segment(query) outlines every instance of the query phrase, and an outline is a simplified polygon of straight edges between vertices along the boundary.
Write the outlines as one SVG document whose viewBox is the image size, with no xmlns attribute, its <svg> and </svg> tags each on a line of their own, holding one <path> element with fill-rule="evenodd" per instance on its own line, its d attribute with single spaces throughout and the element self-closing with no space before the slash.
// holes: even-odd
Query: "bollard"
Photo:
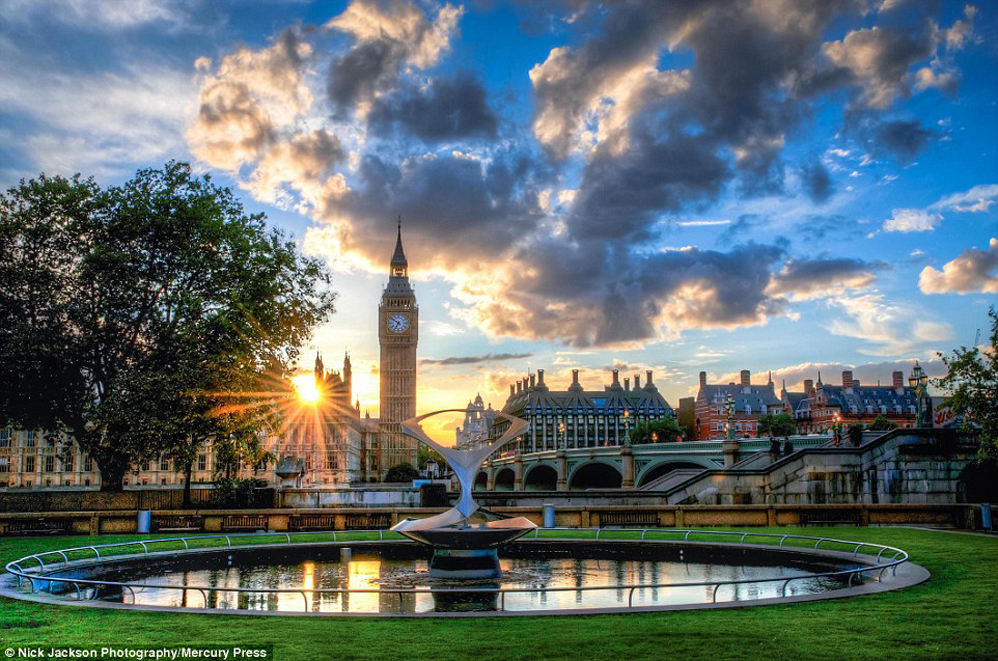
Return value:
<svg viewBox="0 0 998 661">
<path fill-rule="evenodd" d="M 137 533 L 144 534 L 150 533 L 151 523 L 151 510 L 145 509 L 147 510 L 138 510 L 137 515 Z"/>
<path fill-rule="evenodd" d="M 542 523 L 544 528 L 555 528 L 555 505 L 549 503 L 547 504 L 543 504 L 542 509 Z"/>
</svg>

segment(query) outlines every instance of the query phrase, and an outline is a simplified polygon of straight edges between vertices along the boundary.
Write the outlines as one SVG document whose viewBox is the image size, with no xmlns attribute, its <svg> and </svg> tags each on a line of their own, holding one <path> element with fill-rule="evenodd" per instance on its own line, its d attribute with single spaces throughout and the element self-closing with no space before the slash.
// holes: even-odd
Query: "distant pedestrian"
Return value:
<svg viewBox="0 0 998 661">
<path fill-rule="evenodd" d="M 780 457 L 781 453 L 781 444 L 779 440 L 771 437 L 770 440 L 770 444 L 769 453 L 773 456 L 774 460 Z"/>
<path fill-rule="evenodd" d="M 783 456 L 789 456 L 795 450 L 789 438 L 787 438 L 784 443 L 783 448 Z"/>
</svg>

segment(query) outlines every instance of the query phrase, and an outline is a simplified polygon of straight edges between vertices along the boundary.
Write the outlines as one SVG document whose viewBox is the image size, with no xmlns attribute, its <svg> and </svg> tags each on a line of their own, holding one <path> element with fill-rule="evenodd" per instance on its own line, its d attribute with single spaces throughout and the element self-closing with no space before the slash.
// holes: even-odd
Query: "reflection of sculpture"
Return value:
<svg viewBox="0 0 998 661">
<path fill-rule="evenodd" d="M 436 551 L 430 565 L 431 573 L 440 576 L 479 578 L 499 576 L 496 547 L 519 537 L 537 526 L 524 517 L 488 521 L 472 521 L 479 508 L 472 495 L 474 479 L 481 466 L 487 458 L 503 446 L 514 440 L 526 430 L 527 422 L 504 413 L 495 413 L 510 422 L 510 426 L 502 436 L 494 442 L 471 449 L 460 450 L 441 445 L 428 437 L 419 425 L 422 420 L 441 413 L 464 412 L 464 408 L 438 411 L 411 418 L 401 423 L 403 433 L 424 443 L 439 453 L 450 465 L 460 484 L 461 490 L 459 499 L 454 507 L 441 514 L 424 519 L 406 519 L 391 528 L 416 541 L 433 547 Z"/>
</svg>

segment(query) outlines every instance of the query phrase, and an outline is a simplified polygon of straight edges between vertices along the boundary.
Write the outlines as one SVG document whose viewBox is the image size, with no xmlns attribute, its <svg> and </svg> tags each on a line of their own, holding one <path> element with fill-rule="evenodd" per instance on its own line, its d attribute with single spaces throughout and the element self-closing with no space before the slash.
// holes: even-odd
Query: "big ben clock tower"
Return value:
<svg viewBox="0 0 998 661">
<path fill-rule="evenodd" d="M 379 306 L 380 384 L 380 447 L 382 476 L 387 469 L 405 461 L 417 467 L 417 442 L 401 434 L 400 422 L 414 416 L 416 412 L 416 351 L 418 336 L 418 310 L 413 290 L 408 280 L 407 263 L 402 244 L 400 219 L 396 244 L 390 265 L 390 277 Z"/>
</svg>

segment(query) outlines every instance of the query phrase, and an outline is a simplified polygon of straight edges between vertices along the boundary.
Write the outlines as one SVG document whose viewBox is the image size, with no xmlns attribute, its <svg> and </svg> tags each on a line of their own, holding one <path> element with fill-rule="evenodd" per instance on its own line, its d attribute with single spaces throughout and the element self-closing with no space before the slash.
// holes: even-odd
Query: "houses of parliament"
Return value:
<svg viewBox="0 0 998 661">
<path fill-rule="evenodd" d="M 389 267 L 389 278 L 379 302 L 377 319 L 380 350 L 380 419 L 361 414 L 359 400 L 354 400 L 350 354 L 346 354 L 340 370 L 327 370 L 320 353 L 316 355 L 314 367 L 315 384 L 320 396 L 314 404 L 304 404 L 299 411 L 286 419 L 280 434 L 261 434 L 262 446 L 282 463 L 297 465 L 301 471 L 297 483 L 304 487 L 344 487 L 352 484 L 381 481 L 390 467 L 403 463 L 417 464 L 417 443 L 401 434 L 400 422 L 415 415 L 419 310 L 408 275 L 408 264 L 403 247 L 400 221 Z M 43 430 L 0 429 L 0 488 L 98 488 L 101 475 L 94 461 L 70 440 L 54 437 Z M 136 466 L 125 476 L 125 486 L 180 486 L 185 481 L 182 468 L 166 457 Z M 201 450 L 193 467 L 192 483 L 210 483 L 215 480 L 214 457 L 210 444 Z M 276 483 L 273 464 L 265 468 L 241 468 L 240 477 L 254 477 Z"/>
</svg>

